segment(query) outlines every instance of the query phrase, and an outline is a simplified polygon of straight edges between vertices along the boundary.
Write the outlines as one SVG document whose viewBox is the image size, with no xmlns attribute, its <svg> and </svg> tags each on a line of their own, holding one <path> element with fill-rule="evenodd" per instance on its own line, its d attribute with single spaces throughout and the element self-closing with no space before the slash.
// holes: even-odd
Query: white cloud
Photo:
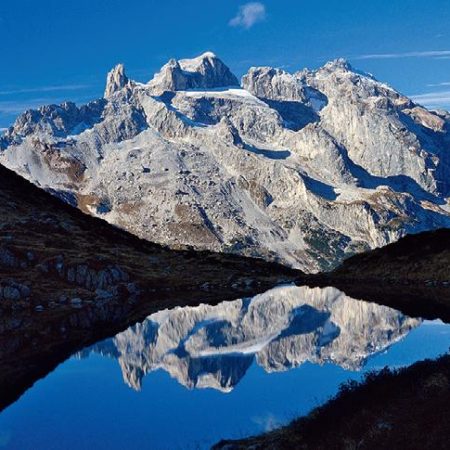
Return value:
<svg viewBox="0 0 450 450">
<path fill-rule="evenodd" d="M 449 82 L 445 82 L 437 83 L 427 84 L 427 87 L 443 87 L 450 86 L 450 80 Z"/>
<path fill-rule="evenodd" d="M 44 86 L 32 88 L 22 88 L 7 90 L 0 90 L 0 95 L 9 95 L 27 93 L 52 92 L 68 90 L 67 91 L 81 90 L 92 86 L 85 84 L 74 84 L 72 85 L 64 85 L 48 86 Z"/>
<path fill-rule="evenodd" d="M 445 58 L 450 57 L 450 50 L 442 50 L 438 51 L 417 51 L 413 52 L 393 53 L 366 54 L 357 56 L 351 59 L 387 59 L 410 58 Z"/>
<path fill-rule="evenodd" d="M 16 114 L 21 113 L 29 109 L 35 109 L 43 105 L 53 103 L 53 99 L 45 98 L 38 99 L 32 99 L 20 101 L 0 101 L 0 113 L 7 114 Z"/>
<path fill-rule="evenodd" d="M 240 6 L 239 10 L 236 16 L 229 21 L 229 25 L 235 27 L 241 27 L 246 29 L 250 28 L 257 23 L 265 20 L 266 16 L 266 10 L 264 4 L 257 2 L 251 2 Z"/>
<path fill-rule="evenodd" d="M 444 107 L 448 108 L 450 105 L 450 90 L 445 91 L 440 91 L 421 94 L 413 95 L 411 97 L 413 101 L 429 108 L 440 108 Z"/>
</svg>

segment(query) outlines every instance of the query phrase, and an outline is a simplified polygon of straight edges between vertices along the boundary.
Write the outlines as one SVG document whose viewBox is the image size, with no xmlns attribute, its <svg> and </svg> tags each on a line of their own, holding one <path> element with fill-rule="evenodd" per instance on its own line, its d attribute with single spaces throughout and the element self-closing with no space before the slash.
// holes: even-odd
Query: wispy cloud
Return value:
<svg viewBox="0 0 450 450">
<path fill-rule="evenodd" d="M 450 50 L 436 50 L 434 51 L 415 51 L 409 52 L 387 53 L 379 53 L 358 55 L 351 59 L 361 59 L 359 60 L 368 59 L 388 59 L 411 58 L 446 58 L 450 57 Z"/>
<path fill-rule="evenodd" d="M 443 87 L 450 86 L 450 81 L 446 82 L 442 82 L 438 83 L 427 84 L 427 87 Z"/>
<path fill-rule="evenodd" d="M 241 27 L 245 29 L 249 29 L 250 28 L 257 23 L 265 20 L 266 16 L 266 9 L 263 3 L 257 2 L 251 2 L 240 6 L 239 10 L 236 16 L 229 21 L 229 25 L 235 27 Z"/>
<path fill-rule="evenodd" d="M 13 95 L 18 94 L 31 93 L 67 91 L 73 91 L 85 89 L 91 87 L 91 85 L 85 84 L 72 84 L 70 85 L 60 85 L 46 86 L 27 88 L 21 88 L 5 90 L 0 90 L 0 95 Z"/>
<path fill-rule="evenodd" d="M 450 105 L 450 90 L 445 90 L 447 91 L 442 91 L 432 92 L 414 95 L 411 96 L 412 100 L 415 102 L 430 108 L 440 108 L 444 107 L 448 108 Z"/>
<path fill-rule="evenodd" d="M 45 98 L 40 98 L 38 99 L 29 99 L 21 101 L 0 101 L 0 113 L 7 114 L 17 114 L 29 109 L 34 109 L 45 104 L 55 103 L 53 99 Z"/>
</svg>

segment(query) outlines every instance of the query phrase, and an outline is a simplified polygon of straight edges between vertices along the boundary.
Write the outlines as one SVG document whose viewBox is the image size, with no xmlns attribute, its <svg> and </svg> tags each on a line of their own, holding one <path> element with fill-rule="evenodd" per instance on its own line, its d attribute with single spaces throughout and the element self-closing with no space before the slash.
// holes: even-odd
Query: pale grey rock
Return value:
<svg viewBox="0 0 450 450">
<path fill-rule="evenodd" d="M 306 98 L 300 82 L 295 76 L 283 70 L 270 67 L 252 67 L 242 78 L 242 87 L 257 97 L 267 99 L 273 100 L 290 101 L 305 102 Z"/>
<path fill-rule="evenodd" d="M 50 136 L 59 137 L 66 137 L 74 134 L 78 134 L 91 127 L 96 123 L 101 120 L 103 109 L 106 103 L 102 98 L 91 102 L 78 108 L 73 102 L 65 102 L 59 105 L 51 105 L 43 106 L 36 110 L 29 110 L 18 117 L 13 126 L 8 129 L 3 138 L 6 143 L 21 143 L 25 137 L 32 135 L 35 140 L 42 141 L 43 144 L 48 144 L 54 141 Z"/>
<path fill-rule="evenodd" d="M 6 286 L 2 288 L 2 296 L 7 300 L 11 300 L 15 301 L 20 299 L 21 297 L 20 291 L 17 287 L 13 286 Z"/>
<path fill-rule="evenodd" d="M 104 95 L 106 99 L 110 98 L 113 94 L 127 86 L 129 82 L 129 80 L 125 73 L 124 66 L 123 64 L 118 64 L 108 73 Z"/>
<path fill-rule="evenodd" d="M 128 282 L 130 277 L 127 273 L 118 266 L 112 265 L 102 269 L 95 269 L 86 264 L 77 264 L 79 265 L 69 267 L 58 272 L 58 275 L 70 282 L 86 288 L 95 291 L 98 296 L 102 292 L 121 283 Z"/>
<path fill-rule="evenodd" d="M 412 189 L 416 188 L 425 190 L 434 194 L 449 195 L 449 183 L 441 174 L 449 172 L 449 135 L 445 131 L 448 126 L 443 118 L 434 113 L 414 104 L 411 100 L 370 76 L 354 71 L 348 63 L 339 60 L 327 64 L 321 69 L 306 76 L 304 81 L 324 94 L 327 99 L 327 105 L 321 112 L 321 126 L 326 130 L 345 148 L 350 159 L 371 175 L 386 178 L 390 177 L 392 182 L 407 185 Z M 441 132 L 429 133 L 434 129 Z"/>
<path fill-rule="evenodd" d="M 150 88 L 155 94 L 159 95 L 167 91 L 173 91 L 191 89 L 210 89 L 228 86 L 238 86 L 239 82 L 224 63 L 211 52 L 207 52 L 195 58 L 178 60 L 171 59 L 154 77 L 149 83 Z"/>
<path fill-rule="evenodd" d="M 105 299 L 109 299 L 113 297 L 113 295 L 109 292 L 105 290 L 98 288 L 95 290 L 96 298 L 97 299 L 101 299 L 99 300 Z"/>
</svg>

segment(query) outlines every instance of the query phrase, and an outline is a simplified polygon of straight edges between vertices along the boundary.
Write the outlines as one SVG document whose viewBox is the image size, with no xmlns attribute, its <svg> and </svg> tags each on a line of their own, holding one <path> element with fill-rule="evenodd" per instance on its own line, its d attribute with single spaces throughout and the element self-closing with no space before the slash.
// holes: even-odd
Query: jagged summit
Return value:
<svg viewBox="0 0 450 450">
<path fill-rule="evenodd" d="M 231 86 L 239 86 L 239 81 L 231 72 L 229 68 L 212 52 L 206 52 L 196 58 L 179 60 L 171 59 L 154 77 L 149 83 L 150 87 L 157 92 L 185 90 L 190 89 L 207 89 Z"/>
<path fill-rule="evenodd" d="M 205 65 L 206 60 L 212 64 L 217 60 L 220 61 L 218 57 L 211 51 L 207 51 L 202 54 L 196 57 L 192 58 L 188 58 L 179 60 L 180 66 L 185 70 L 189 72 L 195 72 L 201 70 L 201 67 Z"/>
<path fill-rule="evenodd" d="M 347 59 L 343 58 L 337 58 L 326 63 L 323 67 L 329 70 L 333 70 L 340 69 L 348 71 L 352 71 L 354 70 L 350 63 L 349 63 Z"/>
<path fill-rule="evenodd" d="M 84 211 L 96 215 L 143 238 L 172 246 L 237 253 L 278 261 L 310 271 L 329 269 L 351 254 L 390 243 L 409 233 L 450 226 L 450 117 L 448 113 L 430 111 L 383 83 L 354 69 L 344 60 L 332 61 L 321 68 L 293 73 L 271 67 L 252 67 L 242 79 L 242 87 L 223 61 L 209 51 L 193 59 L 170 60 L 149 83 L 137 83 L 128 79 L 121 64 L 109 73 L 105 98 L 80 107 L 70 104 L 45 107 L 22 114 L 0 140 L 0 161 L 33 182 L 71 201 Z"/>
<path fill-rule="evenodd" d="M 242 78 L 242 87 L 256 96 L 256 97 L 274 100 L 299 101 L 304 99 L 304 95 L 301 84 L 295 76 L 281 69 L 269 67 L 251 67 L 247 73 Z"/>
<path fill-rule="evenodd" d="M 104 94 L 104 98 L 110 98 L 114 93 L 123 88 L 129 83 L 129 80 L 125 73 L 124 64 L 118 64 L 108 73 L 107 77 L 106 86 Z"/>
</svg>

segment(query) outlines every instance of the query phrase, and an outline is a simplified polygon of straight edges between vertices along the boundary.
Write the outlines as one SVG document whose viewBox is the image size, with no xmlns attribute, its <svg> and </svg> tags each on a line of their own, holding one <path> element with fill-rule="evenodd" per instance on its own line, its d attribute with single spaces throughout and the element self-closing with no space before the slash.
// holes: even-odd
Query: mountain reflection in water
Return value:
<svg viewBox="0 0 450 450">
<path fill-rule="evenodd" d="M 390 346 L 420 324 L 420 320 L 410 318 L 391 308 L 353 299 L 331 286 L 325 289 L 293 286 L 278 287 L 249 299 L 241 299 L 212 306 L 204 304 L 196 307 L 183 307 L 158 312 L 114 337 L 96 344 L 77 354 L 82 358 L 94 352 L 116 358 L 120 364 L 125 382 L 134 389 L 140 390 L 144 375 L 161 368 L 187 388 L 211 388 L 228 393 L 238 384 L 254 361 L 267 372 L 280 372 L 299 366 L 306 361 L 316 364 L 331 363 L 350 370 L 358 370 L 364 365 L 368 357 Z"/>
</svg>

